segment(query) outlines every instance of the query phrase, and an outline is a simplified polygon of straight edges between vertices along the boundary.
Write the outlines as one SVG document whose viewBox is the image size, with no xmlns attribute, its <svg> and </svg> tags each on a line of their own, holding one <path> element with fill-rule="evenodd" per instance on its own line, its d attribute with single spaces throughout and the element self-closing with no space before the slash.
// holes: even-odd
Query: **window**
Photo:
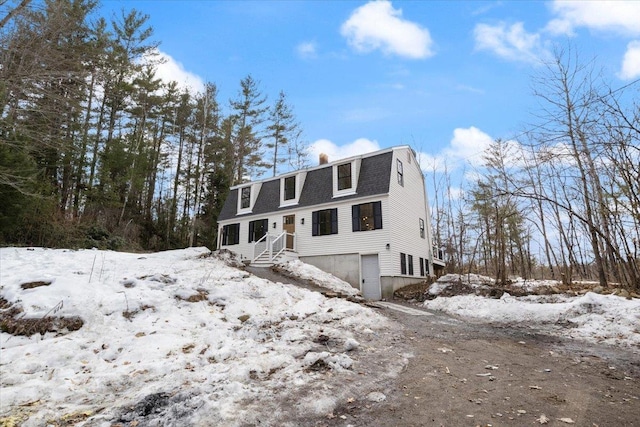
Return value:
<svg viewBox="0 0 640 427">
<path fill-rule="evenodd" d="M 345 163 L 337 167 L 338 181 L 338 191 L 347 189 L 352 188 L 352 178 L 351 163 Z"/>
<path fill-rule="evenodd" d="M 424 259 L 423 258 L 419 258 L 420 276 L 425 276 L 424 261 Z"/>
<path fill-rule="evenodd" d="M 268 219 L 264 219 L 260 220 L 257 220 L 249 222 L 249 230 L 248 241 L 249 243 L 257 241 L 264 237 L 268 230 Z"/>
<path fill-rule="evenodd" d="M 240 226 L 239 222 L 234 224 L 226 225 L 223 228 L 222 245 L 232 245 L 239 244 L 239 230 Z"/>
<path fill-rule="evenodd" d="M 295 199 L 296 176 L 292 176 L 284 179 L 284 200 L 291 200 Z"/>
<path fill-rule="evenodd" d="M 400 260 L 401 274 L 406 275 L 407 273 L 406 254 L 402 253 L 400 253 Z"/>
<path fill-rule="evenodd" d="M 251 195 L 251 187 L 249 186 L 247 187 L 243 187 L 241 190 L 241 206 L 240 204 L 241 209 L 247 209 L 250 207 Z"/>
<path fill-rule="evenodd" d="M 419 220 L 419 223 L 420 237 L 424 239 L 425 237 L 425 223 L 423 219 L 421 217 Z"/>
<path fill-rule="evenodd" d="M 352 205 L 352 229 L 354 232 L 359 231 L 367 231 L 382 228 L 382 222 L 381 201 L 374 202 L 357 205 Z"/>
<path fill-rule="evenodd" d="M 413 256 L 411 255 L 407 255 L 408 273 L 409 275 L 413 275 L 414 274 L 413 263 Z"/>
<path fill-rule="evenodd" d="M 402 186 L 404 186 L 403 173 L 403 165 L 401 161 L 402 160 L 397 159 L 397 174 L 398 184 Z"/>
<path fill-rule="evenodd" d="M 425 259 L 424 261 L 424 265 L 425 275 L 429 276 L 429 263 L 428 259 Z"/>
<path fill-rule="evenodd" d="M 317 236 L 334 234 L 338 234 L 337 208 L 332 209 L 328 209 L 317 211 L 312 212 L 312 235 Z"/>
</svg>

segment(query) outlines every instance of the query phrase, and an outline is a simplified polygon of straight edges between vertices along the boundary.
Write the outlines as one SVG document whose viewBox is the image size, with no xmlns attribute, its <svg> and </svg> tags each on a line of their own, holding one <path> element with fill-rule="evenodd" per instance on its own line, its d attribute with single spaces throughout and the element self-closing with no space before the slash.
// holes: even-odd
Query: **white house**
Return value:
<svg viewBox="0 0 640 427">
<path fill-rule="evenodd" d="M 232 187 L 219 216 L 219 248 L 229 249 L 256 264 L 269 265 L 276 259 L 286 256 L 292 256 L 341 278 L 362 291 L 363 296 L 368 299 L 390 298 L 395 290 L 434 275 L 436 270 L 445 266 L 432 242 L 429 210 L 423 175 L 412 148 L 405 146 L 399 146 L 330 163 L 323 161 L 318 166 L 288 173 L 273 178 L 245 183 Z"/>
</svg>

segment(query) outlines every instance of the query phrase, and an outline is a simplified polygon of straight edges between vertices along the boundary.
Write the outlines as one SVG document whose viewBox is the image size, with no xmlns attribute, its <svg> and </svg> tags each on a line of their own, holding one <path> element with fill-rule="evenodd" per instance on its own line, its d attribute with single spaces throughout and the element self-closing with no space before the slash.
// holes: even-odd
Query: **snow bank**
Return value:
<svg viewBox="0 0 640 427">
<path fill-rule="evenodd" d="M 640 299 L 629 300 L 612 295 L 601 295 L 590 292 L 580 297 L 569 297 L 560 295 L 515 297 L 505 293 L 499 300 L 472 295 L 463 295 L 447 298 L 439 297 L 423 304 L 426 308 L 445 312 L 473 320 L 518 326 L 519 327 L 548 328 L 550 332 L 557 335 L 616 345 L 640 346 Z"/>
<path fill-rule="evenodd" d="M 91 421 L 89 425 L 130 421 L 153 405 L 160 407 L 154 414 L 164 423 L 196 424 L 205 422 L 233 426 L 278 420 L 277 404 L 269 404 L 279 399 L 295 401 L 298 393 L 316 386 L 318 373 L 309 368 L 320 360 L 333 375 L 361 379 L 352 369 L 360 354 L 356 338 L 392 327 L 389 321 L 367 308 L 339 299 L 328 299 L 317 293 L 287 285 L 272 283 L 227 265 L 228 257 L 209 257 L 207 248 L 199 248 L 148 254 L 137 254 L 90 250 L 54 250 L 39 248 L 0 248 L 0 295 L 15 307 L 22 307 L 24 317 L 41 318 L 58 306 L 57 316 L 81 316 L 85 325 L 76 332 L 36 334 L 29 337 L 0 333 L 2 398 L 0 402 L 0 419 L 16 419 L 25 426 L 43 425 L 62 418 Z M 317 411 L 318 401 L 301 399 L 296 405 L 296 412 Z M 330 413 L 340 395 L 334 391 L 327 391 L 322 408 Z M 34 281 L 44 281 L 50 284 L 27 289 L 20 285 Z M 327 278 L 327 286 L 343 287 L 342 283 L 332 283 Z"/>
<path fill-rule="evenodd" d="M 291 260 L 278 264 L 278 267 L 283 270 L 296 277 L 306 280 L 308 280 L 321 287 L 350 296 L 355 296 L 360 295 L 360 291 L 352 286 L 348 283 L 339 279 L 332 275 L 323 271 L 312 265 L 304 263 L 299 260 Z"/>
</svg>

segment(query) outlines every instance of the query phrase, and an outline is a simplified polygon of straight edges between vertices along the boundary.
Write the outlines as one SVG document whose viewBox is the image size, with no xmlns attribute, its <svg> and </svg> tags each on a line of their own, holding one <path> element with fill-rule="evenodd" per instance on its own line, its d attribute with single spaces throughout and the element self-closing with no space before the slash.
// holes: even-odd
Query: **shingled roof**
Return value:
<svg viewBox="0 0 640 427">
<path fill-rule="evenodd" d="M 280 208 L 280 178 L 278 177 L 263 182 L 251 214 L 240 215 L 244 217 L 262 215 L 273 212 L 283 211 L 333 202 L 332 175 L 332 168 L 336 163 L 308 171 L 303 188 L 300 195 L 298 204 Z M 389 189 L 393 155 L 392 150 L 369 157 L 363 157 L 361 163 L 356 193 L 348 196 L 340 197 L 339 201 L 343 200 L 359 198 L 388 193 Z M 220 221 L 236 217 L 238 194 L 238 187 L 230 191 L 219 216 Z"/>
</svg>

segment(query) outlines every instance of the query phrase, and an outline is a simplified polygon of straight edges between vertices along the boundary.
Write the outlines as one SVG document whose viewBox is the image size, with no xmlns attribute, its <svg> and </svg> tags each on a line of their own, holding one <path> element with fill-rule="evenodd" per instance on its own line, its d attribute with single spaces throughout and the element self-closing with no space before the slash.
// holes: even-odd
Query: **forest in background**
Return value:
<svg viewBox="0 0 640 427">
<path fill-rule="evenodd" d="M 0 242 L 44 246 L 145 250 L 157 250 L 202 245 L 215 249 L 218 215 L 230 187 L 251 176 L 274 173 L 283 162 L 296 169 L 305 166 L 306 152 L 300 127 L 283 90 L 272 104 L 263 94 L 259 82 L 250 75 L 240 81 L 236 97 L 223 104 L 219 99 L 215 83 L 208 82 L 202 92 L 179 88 L 177 82 L 164 82 L 155 75 L 159 59 L 148 16 L 129 10 L 109 22 L 97 16 L 97 0 L 50 0 L 35 3 L 23 0 L 7 12 L 0 22 L 0 201 Z"/>
<path fill-rule="evenodd" d="M 459 186 L 454 186 L 453 177 L 442 164 L 431 179 L 435 192 L 431 196 L 435 233 L 449 272 L 470 272 L 490 275 L 503 285 L 512 277 L 559 280 L 566 284 L 576 280 L 593 280 L 604 289 L 613 284 L 632 290 L 640 291 L 640 105 L 638 101 L 639 80 L 615 88 L 603 78 L 595 60 L 584 63 L 570 46 L 556 51 L 553 59 L 547 62 L 532 79 L 533 91 L 539 102 L 539 109 L 533 113 L 533 122 L 515 139 L 494 141 L 484 152 L 481 168 L 467 171 L 467 180 Z"/>
<path fill-rule="evenodd" d="M 199 93 L 159 79 L 155 73 L 159 60 L 148 17 L 132 10 L 111 21 L 97 17 L 98 2 L 91 0 L 49 0 L 42 2 L 0 0 L 4 15 L 0 20 L 0 243 L 51 247 L 159 250 L 198 245 L 216 248 L 217 217 L 230 187 L 252 176 L 277 174 L 278 168 L 298 169 L 307 165 L 305 140 L 284 91 L 271 103 L 263 94 L 259 82 L 250 75 L 240 81 L 236 98 L 221 103 L 215 83 L 209 81 Z M 579 279 L 595 280 L 604 287 L 614 282 L 630 289 L 640 290 L 640 107 L 637 102 L 638 81 L 615 89 L 600 76 L 594 61 L 584 64 L 572 50 L 557 53 L 531 82 L 540 103 L 532 122 L 516 139 L 496 140 L 485 153 L 483 168 L 467 172 L 464 183 L 454 186 L 454 175 L 440 165 L 425 177 L 435 190 L 429 196 L 433 216 L 434 240 L 450 272 L 471 272 L 491 275 L 504 284 L 511 276 L 558 279 L 566 283 Z"/>
</svg>

